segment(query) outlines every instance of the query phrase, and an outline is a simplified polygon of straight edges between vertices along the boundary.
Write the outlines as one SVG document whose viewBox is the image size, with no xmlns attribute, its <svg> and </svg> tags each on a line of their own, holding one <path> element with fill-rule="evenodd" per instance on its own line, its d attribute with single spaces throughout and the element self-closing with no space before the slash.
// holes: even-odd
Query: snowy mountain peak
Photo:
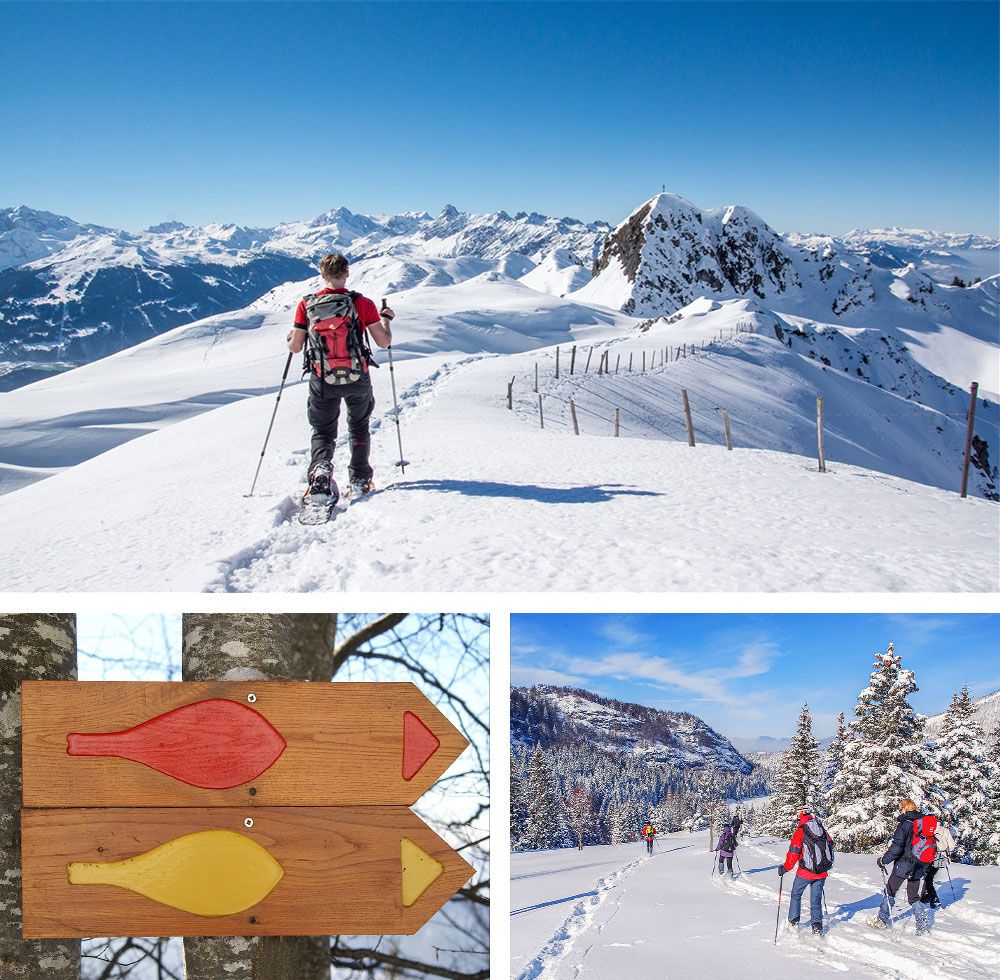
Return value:
<svg viewBox="0 0 1000 980">
<path fill-rule="evenodd" d="M 605 751 L 623 753 L 650 763 L 700 767 L 710 765 L 744 774 L 749 773 L 753 767 L 727 739 L 713 730 L 701 719 L 687 712 L 669 712 L 606 698 L 585 690 L 540 685 L 530 688 L 511 688 L 511 743 L 548 746 L 564 743 L 583 743 Z"/>
</svg>

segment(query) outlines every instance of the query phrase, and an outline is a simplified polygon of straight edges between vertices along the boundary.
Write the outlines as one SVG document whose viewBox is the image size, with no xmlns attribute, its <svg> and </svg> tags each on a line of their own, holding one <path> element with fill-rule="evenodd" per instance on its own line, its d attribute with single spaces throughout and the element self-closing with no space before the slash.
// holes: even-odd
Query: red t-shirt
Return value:
<svg viewBox="0 0 1000 980">
<path fill-rule="evenodd" d="M 359 294 L 354 303 L 363 328 L 381 319 L 374 302 L 370 299 Z M 294 321 L 295 326 L 304 329 L 308 329 L 308 319 L 306 313 L 305 298 L 298 304 Z M 334 289 L 330 288 L 324 288 L 314 295 L 323 295 L 331 293 L 346 293 L 350 291 L 345 288 Z"/>
</svg>

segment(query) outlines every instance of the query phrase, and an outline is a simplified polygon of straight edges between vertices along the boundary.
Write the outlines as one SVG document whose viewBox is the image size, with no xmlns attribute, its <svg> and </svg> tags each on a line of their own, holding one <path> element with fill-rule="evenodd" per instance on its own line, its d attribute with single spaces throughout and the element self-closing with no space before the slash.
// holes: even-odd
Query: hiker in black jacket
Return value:
<svg viewBox="0 0 1000 980">
<path fill-rule="evenodd" d="M 920 896 L 923 880 L 931 864 L 919 861 L 912 851 L 915 823 L 922 821 L 925 815 L 919 812 L 911 798 L 901 801 L 901 812 L 897 817 L 896 829 L 887 851 L 875 861 L 882 872 L 886 873 L 886 863 L 894 862 L 886 884 L 881 907 L 878 915 L 870 924 L 876 928 L 887 928 L 890 924 L 890 915 L 895 895 L 905 880 L 908 901 L 913 911 L 918 934 L 930 932 L 931 923 L 927 905 L 920 901 Z"/>
</svg>

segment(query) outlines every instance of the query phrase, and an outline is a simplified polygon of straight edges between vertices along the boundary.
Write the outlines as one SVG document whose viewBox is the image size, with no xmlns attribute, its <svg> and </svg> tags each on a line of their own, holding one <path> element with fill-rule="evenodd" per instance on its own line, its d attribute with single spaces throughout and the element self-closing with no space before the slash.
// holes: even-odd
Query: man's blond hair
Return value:
<svg viewBox="0 0 1000 980">
<path fill-rule="evenodd" d="M 337 280 L 344 279 L 348 273 L 349 265 L 347 257 L 340 253 L 331 253 L 324 256 L 319 263 L 319 271 L 322 277 L 326 280 Z"/>
<path fill-rule="evenodd" d="M 902 812 L 913 812 L 918 809 L 915 803 L 912 799 L 906 798 L 901 802 L 900 807 Z"/>
</svg>

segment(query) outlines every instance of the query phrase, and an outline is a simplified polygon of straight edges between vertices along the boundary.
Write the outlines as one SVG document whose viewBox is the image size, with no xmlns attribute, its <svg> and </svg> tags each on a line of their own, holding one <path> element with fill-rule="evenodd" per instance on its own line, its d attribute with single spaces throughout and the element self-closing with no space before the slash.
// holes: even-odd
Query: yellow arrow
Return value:
<svg viewBox="0 0 1000 980">
<path fill-rule="evenodd" d="M 109 884 L 135 892 L 167 906 L 204 917 L 218 917 L 243 911 L 257 904 L 267 896 L 284 875 L 283 869 L 269 852 L 250 838 L 230 830 L 207 830 L 174 839 L 140 855 L 116 862 L 92 863 L 73 862 L 67 866 L 69 884 Z"/>
<path fill-rule="evenodd" d="M 403 836 L 401 844 L 402 886 L 402 903 L 404 907 L 411 907 L 429 886 L 440 877 L 444 870 L 443 864 L 428 854 L 410 839 Z"/>
</svg>

